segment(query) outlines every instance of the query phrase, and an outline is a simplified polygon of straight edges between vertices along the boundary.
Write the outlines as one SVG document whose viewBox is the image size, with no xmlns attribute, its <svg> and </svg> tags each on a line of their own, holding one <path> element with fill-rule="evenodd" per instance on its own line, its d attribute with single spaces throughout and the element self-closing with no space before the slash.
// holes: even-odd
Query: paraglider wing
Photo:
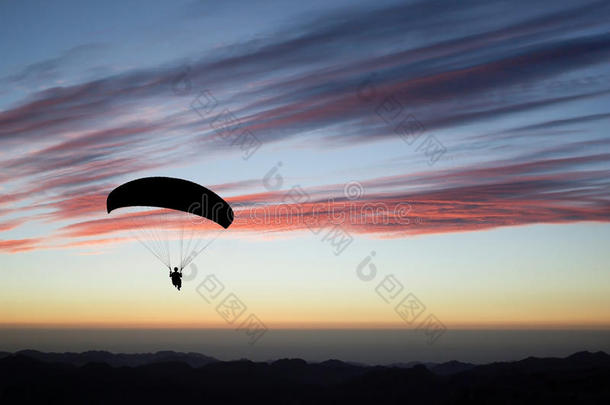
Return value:
<svg viewBox="0 0 610 405">
<path fill-rule="evenodd" d="M 208 219 L 220 225 L 226 229 L 231 225 L 234 217 L 233 211 L 229 204 L 214 192 L 200 185 L 186 180 L 166 177 L 147 177 L 128 182 L 114 189 L 107 197 L 107 209 L 108 213 L 118 208 L 138 206 L 164 208 L 182 211 Z"/>
</svg>

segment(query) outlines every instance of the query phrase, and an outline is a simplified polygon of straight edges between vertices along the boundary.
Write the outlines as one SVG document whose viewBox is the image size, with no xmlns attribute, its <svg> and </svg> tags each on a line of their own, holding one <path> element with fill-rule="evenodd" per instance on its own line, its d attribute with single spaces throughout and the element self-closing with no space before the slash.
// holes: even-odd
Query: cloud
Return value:
<svg viewBox="0 0 610 405">
<path fill-rule="evenodd" d="M 30 238 L 28 239 L 4 240 L 0 240 L 0 252 L 10 253 L 14 253 L 30 251 L 36 249 L 38 244 L 42 240 L 35 238 Z"/>
<path fill-rule="evenodd" d="M 0 78 L 0 84 L 6 86 L 14 85 L 35 87 L 42 84 L 46 85 L 65 75 L 63 71 L 68 65 L 81 64 L 93 55 L 104 49 L 104 45 L 100 44 L 87 44 L 73 47 L 64 52 L 58 56 L 30 64 L 21 69 L 19 72 Z"/>
<path fill-rule="evenodd" d="M 230 47 L 193 64 L 187 76 L 194 89 L 203 88 L 214 82 L 217 87 L 264 83 L 240 94 L 241 104 L 235 113 L 265 142 L 273 142 L 295 136 L 302 132 L 360 118 L 365 111 L 369 115 L 371 107 L 357 101 L 358 86 L 372 73 L 376 73 L 376 85 L 380 94 L 405 94 L 408 106 L 454 100 L 456 104 L 475 100 L 482 92 L 506 88 L 518 82 L 546 79 L 597 63 L 607 62 L 610 54 L 610 37 L 606 34 L 594 34 L 566 40 L 560 29 L 568 18 L 575 33 L 583 26 L 596 26 L 602 23 L 600 16 L 609 6 L 595 2 L 526 20 L 505 21 L 505 26 L 493 29 L 484 25 L 473 33 L 468 32 L 471 21 L 461 7 L 452 13 L 439 14 L 432 4 L 417 3 L 374 10 L 367 8 L 344 12 L 339 16 L 320 18 L 295 28 L 294 32 Z M 169 66 L 131 71 L 72 86 L 51 88 L 34 95 L 33 100 L 0 114 L 0 139 L 44 138 L 86 128 L 91 122 L 123 114 L 141 104 L 152 103 L 159 97 L 171 97 L 172 84 L 184 73 L 184 65 Z M 444 116 L 427 127 L 448 126 L 466 120 L 479 120 L 513 111 L 494 108 L 484 116 L 473 111 L 447 117 L 432 108 L 425 116 Z M 405 49 L 383 46 L 410 33 L 426 34 L 439 42 L 427 40 L 414 41 Z M 439 34 L 431 35 L 429 29 L 433 23 L 456 24 L 453 37 L 446 38 Z M 179 126 L 198 123 L 194 117 L 166 123 Z M 359 138 L 374 141 L 377 134 L 364 128 Z M 516 95 L 506 105 L 522 104 L 524 108 L 533 108 Z M 477 13 L 489 13 L 482 2 L 471 2 Z M 358 43 L 360 49 L 354 52 L 353 43 Z M 286 76 L 286 70 L 298 72 Z M 352 139 L 345 139 L 344 144 L 351 144 Z"/>
<path fill-rule="evenodd" d="M 476 231 L 501 227 L 542 223 L 553 224 L 587 221 L 610 222 L 610 170 L 594 170 L 595 164 L 607 160 L 609 155 L 592 155 L 575 158 L 551 159 L 508 165 L 474 167 L 442 173 L 427 172 L 372 179 L 361 183 L 365 192 L 361 198 L 351 200 L 343 194 L 344 185 L 338 184 L 300 189 L 297 194 L 288 190 L 239 195 L 228 199 L 236 211 L 235 221 L 228 232 L 236 234 L 245 233 L 278 233 L 326 229 L 339 226 L 350 232 L 380 237 L 402 237 L 410 235 Z M 154 211 L 73 223 L 62 229 L 63 234 L 70 237 L 91 237 L 120 233 L 133 228 L 137 222 L 149 225 L 160 222 L 152 217 L 165 214 Z M 204 225 L 190 221 L 185 214 L 185 218 L 166 222 L 167 226 L 176 228 L 198 229 Z"/>
<path fill-rule="evenodd" d="M 314 152 L 331 146 L 344 147 L 396 139 L 396 122 L 386 123 L 377 111 L 387 97 L 396 97 L 402 111 L 415 114 L 428 131 L 454 128 L 467 124 L 498 123 L 517 114 L 572 105 L 609 96 L 610 88 L 604 69 L 610 59 L 610 36 L 605 28 L 610 3 L 601 1 L 579 3 L 540 1 L 529 13 L 504 2 L 467 1 L 467 5 L 428 1 L 389 6 L 356 7 L 306 19 L 286 31 L 278 31 L 216 50 L 191 64 L 184 78 L 185 66 L 175 60 L 154 68 L 135 69 L 63 87 L 51 86 L 0 112 L 0 209 L 0 231 L 10 231 L 29 219 L 63 224 L 59 238 L 104 235 L 125 228 L 122 220 L 96 217 L 102 212 L 105 195 L 123 178 L 161 167 L 165 170 L 204 155 L 226 153 L 227 147 L 216 142 L 209 123 L 214 117 L 202 118 L 187 108 L 198 90 L 214 86 L 222 100 L 222 109 L 229 107 L 239 119 L 265 145 L 306 136 Z M 607 119 L 608 114 L 578 108 L 567 118 L 545 118 L 541 121 L 461 136 L 447 130 L 456 149 L 467 151 L 483 144 L 487 150 L 518 146 L 516 138 L 530 140 L 533 149 L 525 156 L 502 155 L 492 164 L 472 164 L 455 169 L 396 175 L 362 181 L 367 191 L 363 201 L 349 202 L 358 211 L 377 203 L 390 204 L 389 211 L 407 202 L 421 224 L 405 223 L 391 215 L 386 223 L 348 223 L 352 231 L 387 236 L 465 231 L 520 224 L 607 220 L 608 144 L 597 134 L 541 147 L 533 141 L 548 134 Z M 234 179 L 211 188 L 229 193 L 244 215 L 262 216 L 260 204 L 281 210 L 284 192 L 249 193 L 260 184 L 254 179 Z M 45 81 L 90 50 L 80 49 L 27 67 L 9 79 L 17 83 L 35 75 Z M 330 210 L 352 216 L 341 207 L 342 185 L 322 185 L 306 189 L 312 198 L 306 207 L 327 213 L 320 220 L 329 224 L 327 198 L 336 198 Z M 233 227 L 240 232 L 305 230 L 289 212 L 274 211 L 272 224 L 240 223 Z M 593 86 L 568 85 L 550 88 L 551 82 L 586 70 L 601 77 Z M 172 91 L 179 77 L 187 79 L 191 89 L 185 96 Z M 34 240 L 23 240 L 24 248 L 35 246 Z M 363 97 L 362 90 L 366 82 L 370 97 Z M 241 89 L 236 95 L 222 89 Z"/>
<path fill-rule="evenodd" d="M 24 222 L 23 218 L 18 220 L 12 220 L 1 222 L 0 223 L 0 232 L 8 231 L 15 228 L 23 223 Z"/>
</svg>

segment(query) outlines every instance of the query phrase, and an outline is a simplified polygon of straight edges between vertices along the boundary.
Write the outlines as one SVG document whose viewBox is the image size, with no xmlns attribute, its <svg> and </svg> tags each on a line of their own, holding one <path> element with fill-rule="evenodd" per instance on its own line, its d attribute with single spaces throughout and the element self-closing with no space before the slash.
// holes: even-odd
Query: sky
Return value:
<svg viewBox="0 0 610 405">
<path fill-rule="evenodd" d="M 429 339 L 454 329 L 607 329 L 610 325 L 610 135 L 610 3 L 603 1 L 289 1 L 164 1 L 48 2 L 0 1 L 0 326 L 26 328 L 234 328 L 249 320 L 270 329 L 366 328 L 421 329 Z M 106 195 L 119 184 L 145 176 L 179 177 L 210 187 L 234 206 L 234 225 L 219 233 L 209 226 L 191 226 L 211 244 L 186 267 L 182 292 L 170 286 L 166 266 L 134 239 L 127 213 L 106 213 Z"/>
</svg>

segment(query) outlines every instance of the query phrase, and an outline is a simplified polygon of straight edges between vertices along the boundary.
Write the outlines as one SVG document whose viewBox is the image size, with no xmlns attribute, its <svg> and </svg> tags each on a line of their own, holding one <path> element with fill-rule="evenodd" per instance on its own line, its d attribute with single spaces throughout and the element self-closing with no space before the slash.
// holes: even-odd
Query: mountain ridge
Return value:
<svg viewBox="0 0 610 405">
<path fill-rule="evenodd" d="M 428 368 L 425 364 L 416 364 L 410 368 L 356 365 L 335 359 L 316 363 L 309 363 L 301 359 L 279 359 L 272 362 L 256 362 L 248 360 L 214 361 L 198 366 L 191 366 L 185 353 L 168 352 L 141 354 L 136 361 L 157 359 L 146 364 L 113 366 L 107 363 L 93 361 L 81 364 L 84 358 L 125 358 L 108 352 L 86 352 L 82 358 L 71 352 L 64 358 L 74 363 L 58 362 L 62 354 L 47 355 L 41 352 L 25 350 L 0 358 L 0 403 L 124 403 L 192 401 L 229 404 L 248 401 L 270 403 L 349 403 L 353 404 L 396 403 L 414 400 L 440 404 L 449 403 L 610 403 L 610 356 L 602 352 L 578 352 L 564 358 L 527 358 L 512 362 L 500 362 L 478 365 L 451 361 Z M 208 359 L 212 357 L 195 354 L 196 359 Z"/>
</svg>

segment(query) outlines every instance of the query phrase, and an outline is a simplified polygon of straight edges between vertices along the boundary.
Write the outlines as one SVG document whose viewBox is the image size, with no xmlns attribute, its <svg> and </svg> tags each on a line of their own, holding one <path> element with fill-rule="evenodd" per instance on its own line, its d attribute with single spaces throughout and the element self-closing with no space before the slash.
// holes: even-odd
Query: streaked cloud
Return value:
<svg viewBox="0 0 610 405">
<path fill-rule="evenodd" d="M 608 221 L 610 150 L 604 133 L 583 134 L 582 127 L 608 120 L 608 112 L 592 112 L 575 105 L 607 99 L 610 94 L 610 77 L 606 73 L 610 56 L 610 36 L 607 31 L 608 2 L 538 2 L 543 10 L 527 14 L 503 2 L 469 1 L 458 5 L 429 1 L 381 7 L 361 6 L 303 20 L 289 31 L 275 31 L 250 40 L 221 47 L 189 64 L 185 78 L 185 66 L 176 59 L 154 68 L 131 69 L 76 84 L 57 87 L 52 81 L 63 66 L 89 54 L 86 46 L 29 66 L 1 80 L 18 85 L 34 77 L 49 85 L 0 112 L 0 187 L 0 232 L 10 231 L 29 221 L 61 224 L 62 230 L 46 239 L 104 235 L 124 228 L 119 220 L 100 217 L 107 192 L 122 180 L 151 169 L 178 167 L 184 160 L 228 152 L 216 142 L 208 121 L 186 108 L 198 89 L 214 86 L 243 125 L 267 145 L 307 138 L 312 153 L 332 147 L 341 148 L 398 140 L 394 123 L 385 123 L 376 111 L 386 97 L 393 97 L 422 122 L 427 131 L 442 131 L 456 152 L 483 148 L 499 154 L 495 162 L 463 162 L 451 169 L 430 168 L 429 172 L 401 173 L 361 181 L 367 191 L 362 201 L 349 202 L 360 210 L 367 204 L 409 204 L 420 223 L 405 224 L 393 217 L 385 224 L 366 222 L 346 225 L 355 232 L 393 238 L 413 234 L 470 231 L 522 224 Z M 280 205 L 286 191 L 256 192 L 260 182 L 251 175 L 211 187 L 232 194 L 231 200 L 250 216 Z M 343 186 L 318 180 L 319 186 L 305 188 L 312 198 L 309 209 L 324 212 L 328 198 L 334 198 L 332 209 L 341 211 Z M 275 215 L 271 224 L 237 223 L 236 231 L 292 231 L 306 229 L 287 213 Z M 542 114 L 525 122 L 505 124 L 516 115 L 569 107 L 570 115 L 558 118 Z M 0 249 L 10 251 L 26 250 L 41 244 L 39 238 L 4 241 Z M 454 128 L 493 123 L 500 129 L 460 134 Z M 188 80 L 192 92 L 177 94 L 171 90 L 179 77 Z M 581 75 L 585 71 L 597 80 L 582 86 L 569 80 L 570 75 Z M 361 97 L 362 83 L 369 83 L 374 102 Z M 556 135 L 554 144 L 541 146 L 538 140 Z M 529 153 L 514 154 L 522 145 L 525 141 Z M 451 32 L 434 28 L 452 26 Z M 196 139 L 198 151 L 189 143 Z"/>
</svg>

